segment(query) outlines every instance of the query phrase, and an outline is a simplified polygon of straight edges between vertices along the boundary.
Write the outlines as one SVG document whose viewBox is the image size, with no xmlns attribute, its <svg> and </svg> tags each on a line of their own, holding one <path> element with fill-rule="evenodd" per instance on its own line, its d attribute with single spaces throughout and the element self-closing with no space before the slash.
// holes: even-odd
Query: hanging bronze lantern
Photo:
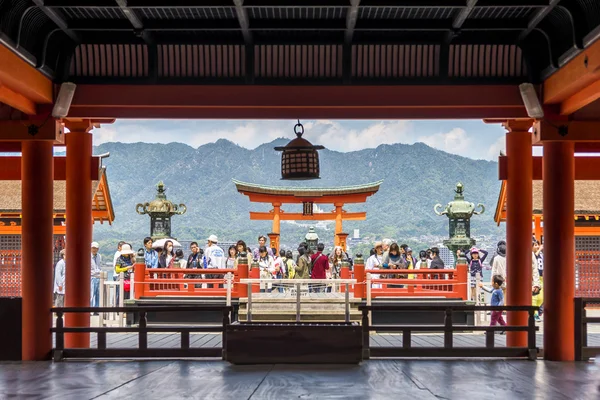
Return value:
<svg viewBox="0 0 600 400">
<path fill-rule="evenodd" d="M 305 139 L 301 138 L 304 132 L 304 127 L 299 121 L 294 127 L 294 133 L 298 136 L 284 147 L 275 147 L 275 151 L 282 151 L 281 170 L 282 180 L 301 180 L 320 179 L 320 171 L 318 150 L 324 149 L 324 146 L 314 146 Z"/>
</svg>

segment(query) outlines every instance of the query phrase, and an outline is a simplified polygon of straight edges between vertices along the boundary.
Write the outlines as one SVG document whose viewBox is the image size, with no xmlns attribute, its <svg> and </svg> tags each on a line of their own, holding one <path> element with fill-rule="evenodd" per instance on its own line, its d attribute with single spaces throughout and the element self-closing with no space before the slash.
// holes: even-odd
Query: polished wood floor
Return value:
<svg viewBox="0 0 600 400">
<path fill-rule="evenodd" d="M 421 400 L 448 399 L 533 399 L 595 400 L 600 398 L 600 364 L 588 363 L 565 363 L 493 360 L 446 361 L 420 360 L 369 360 L 358 366 L 267 365 L 263 366 L 234 366 L 222 361 L 137 361 L 119 362 L 109 361 L 75 362 L 0 363 L 0 399 L 116 399 L 120 400 L 131 399 L 253 399 L 417 399 Z"/>
</svg>

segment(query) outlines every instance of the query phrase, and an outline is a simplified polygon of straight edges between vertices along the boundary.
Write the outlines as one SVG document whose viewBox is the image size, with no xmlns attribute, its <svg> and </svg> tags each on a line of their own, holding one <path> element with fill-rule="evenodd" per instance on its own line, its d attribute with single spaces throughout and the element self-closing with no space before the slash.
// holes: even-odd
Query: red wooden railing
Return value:
<svg viewBox="0 0 600 400">
<path fill-rule="evenodd" d="M 140 262 L 135 265 L 135 298 L 167 296 L 227 296 L 226 277 L 228 273 L 232 273 L 232 285 L 231 296 L 235 298 L 247 297 L 248 286 L 240 283 L 240 279 L 250 278 L 257 279 L 261 276 L 258 268 L 251 268 L 247 265 L 240 264 L 237 269 L 146 269 L 145 264 Z M 370 292 L 371 298 L 382 297 L 438 297 L 462 299 L 467 299 L 468 282 L 467 265 L 458 265 L 457 269 L 437 270 L 365 270 L 363 263 L 355 262 L 354 271 L 350 271 L 348 267 L 341 267 L 341 279 L 356 279 L 357 283 L 350 288 L 356 298 L 365 298 L 367 293 L 367 274 L 387 276 L 396 274 L 420 276 L 420 279 L 391 279 L 383 278 L 373 279 L 369 281 L 372 286 Z M 219 275 L 219 278 L 205 279 L 194 279 L 184 278 L 185 274 L 195 275 L 208 274 Z M 252 292 L 260 292 L 260 286 L 254 283 L 251 287 Z M 400 285 L 404 287 L 394 287 Z"/>
</svg>

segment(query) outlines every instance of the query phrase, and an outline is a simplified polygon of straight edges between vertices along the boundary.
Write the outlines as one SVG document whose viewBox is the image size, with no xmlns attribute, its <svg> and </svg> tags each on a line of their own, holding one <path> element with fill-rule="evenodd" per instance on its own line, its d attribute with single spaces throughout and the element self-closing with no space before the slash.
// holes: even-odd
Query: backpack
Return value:
<svg viewBox="0 0 600 400">
<path fill-rule="evenodd" d="M 286 260 L 287 278 L 290 279 L 294 279 L 296 273 L 295 271 L 295 267 L 294 263 L 292 259 L 288 259 Z"/>
</svg>

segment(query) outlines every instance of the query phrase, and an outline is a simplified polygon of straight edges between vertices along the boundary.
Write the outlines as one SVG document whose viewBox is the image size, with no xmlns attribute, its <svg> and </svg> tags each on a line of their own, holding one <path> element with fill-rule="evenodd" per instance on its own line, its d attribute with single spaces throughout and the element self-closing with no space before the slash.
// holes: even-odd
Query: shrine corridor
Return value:
<svg viewBox="0 0 600 400">
<path fill-rule="evenodd" d="M 108 399 L 149 398 L 242 399 L 341 398 L 348 399 L 469 399 L 473 398 L 516 399 L 534 398 L 545 399 L 598 399 L 600 395 L 600 365 L 592 363 L 563 363 L 544 361 L 464 360 L 446 361 L 412 360 L 370 360 L 355 366 L 278 365 L 234 366 L 222 361 L 188 361 L 74 362 L 0 363 L 0 398 L 91 399 L 95 398 Z"/>
</svg>

